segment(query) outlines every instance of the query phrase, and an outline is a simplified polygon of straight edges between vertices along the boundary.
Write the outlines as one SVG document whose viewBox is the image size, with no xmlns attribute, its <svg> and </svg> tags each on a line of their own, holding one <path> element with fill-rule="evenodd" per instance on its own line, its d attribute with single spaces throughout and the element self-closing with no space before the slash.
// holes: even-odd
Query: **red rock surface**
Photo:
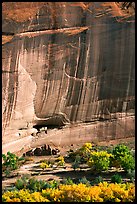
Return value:
<svg viewBox="0 0 137 204">
<path fill-rule="evenodd" d="M 135 39 L 134 4 L 123 6 L 122 2 L 117 3 L 113 2 L 13 2 L 3 2 L 2 17 L 3 44 L 2 51 L 2 107 L 3 143 L 8 143 L 8 138 L 13 141 L 19 139 L 14 134 L 18 129 L 32 127 L 35 125 L 59 125 L 84 124 L 86 121 L 91 123 L 95 121 L 99 123 L 96 127 L 98 131 L 93 130 L 92 134 L 103 140 L 107 137 L 112 136 L 114 140 L 119 137 L 134 136 L 134 103 L 135 95 L 134 91 L 135 73 Z M 102 129 L 100 120 L 108 120 L 108 126 L 104 124 Z M 111 120 L 116 120 L 112 128 L 111 126 Z M 83 126 L 81 125 L 80 131 L 83 131 Z M 120 119 L 122 126 L 118 125 Z M 70 138 L 69 133 L 66 138 Z"/>
</svg>

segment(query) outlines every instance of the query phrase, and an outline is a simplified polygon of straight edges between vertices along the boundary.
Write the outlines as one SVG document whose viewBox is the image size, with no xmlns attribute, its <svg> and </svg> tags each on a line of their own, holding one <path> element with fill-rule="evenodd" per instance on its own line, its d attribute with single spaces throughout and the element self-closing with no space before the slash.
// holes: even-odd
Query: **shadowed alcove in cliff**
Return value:
<svg viewBox="0 0 137 204">
<path fill-rule="evenodd" d="M 74 139 L 79 138 L 79 133 L 83 134 L 83 140 L 87 137 L 91 140 L 98 138 L 99 140 L 114 139 L 134 136 L 135 82 L 135 31 L 134 12 L 135 6 L 134 2 L 51 2 L 3 2 L 2 7 L 2 30 L 3 34 L 2 39 L 2 108 L 3 144 L 15 141 L 19 139 L 15 134 L 21 129 L 34 128 L 39 126 L 58 127 L 63 126 L 62 141 L 64 135 Z M 55 135 L 56 143 L 61 136 Z M 26 132 L 24 139 L 28 136 Z M 30 139 L 29 143 L 33 142 Z M 67 131 L 65 132 L 65 125 Z"/>
</svg>

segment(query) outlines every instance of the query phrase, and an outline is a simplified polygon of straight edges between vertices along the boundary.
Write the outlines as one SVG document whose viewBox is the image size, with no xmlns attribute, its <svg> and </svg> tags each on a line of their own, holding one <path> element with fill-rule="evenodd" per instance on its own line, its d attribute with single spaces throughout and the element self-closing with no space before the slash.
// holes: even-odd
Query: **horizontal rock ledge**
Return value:
<svg viewBox="0 0 137 204">
<path fill-rule="evenodd" d="M 54 147 L 64 147 L 68 145 L 68 146 L 72 144 L 82 144 L 85 142 L 103 142 L 103 140 L 106 144 L 108 143 L 112 140 L 124 139 L 129 138 L 134 138 L 135 118 L 134 116 L 127 116 L 129 117 L 118 118 L 120 119 L 110 121 L 110 120 L 103 122 L 99 122 L 97 121 L 93 123 L 89 122 L 90 123 L 85 123 L 69 125 L 61 129 L 54 129 L 50 130 L 50 129 L 47 130 L 47 134 L 42 134 L 42 135 L 38 137 L 29 135 L 29 134 L 21 138 L 22 139 L 18 138 L 16 141 L 12 141 L 3 145 L 2 148 L 2 152 L 5 153 L 8 151 L 14 152 L 23 153 L 31 149 L 45 144 Z"/>
</svg>

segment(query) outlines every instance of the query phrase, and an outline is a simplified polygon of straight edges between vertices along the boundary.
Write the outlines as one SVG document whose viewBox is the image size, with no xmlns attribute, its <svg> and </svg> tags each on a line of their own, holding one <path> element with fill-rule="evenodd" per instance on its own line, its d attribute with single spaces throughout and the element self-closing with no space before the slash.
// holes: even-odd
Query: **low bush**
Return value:
<svg viewBox="0 0 137 204">
<path fill-rule="evenodd" d="M 29 177 L 27 176 L 22 176 L 21 178 L 17 179 L 15 183 L 15 187 L 19 190 L 24 189 L 22 188 L 27 188 L 29 181 Z"/>
<path fill-rule="evenodd" d="M 39 166 L 39 167 L 43 169 L 43 170 L 51 167 L 51 164 L 50 163 L 45 161 L 46 162 L 41 162 Z"/>
<path fill-rule="evenodd" d="M 77 168 L 78 169 L 80 166 L 81 161 L 81 157 L 78 155 L 77 154 L 73 163 L 72 162 L 72 167 L 74 170 L 75 172 Z"/>
<path fill-rule="evenodd" d="M 27 189 L 31 191 L 31 192 L 42 191 L 42 189 L 53 188 L 58 187 L 60 183 L 60 182 L 53 180 L 52 180 L 48 182 L 47 182 L 43 180 L 38 180 L 34 178 L 29 178 L 24 176 L 22 177 L 15 182 L 15 185 L 16 189 L 20 190 L 23 189 Z"/>
<path fill-rule="evenodd" d="M 56 160 L 57 164 L 57 166 L 64 166 L 65 165 L 65 161 L 63 156 L 59 156 Z"/>
<path fill-rule="evenodd" d="M 134 181 L 135 179 L 135 170 L 133 170 L 129 169 L 127 172 L 127 176 L 133 184 Z"/>
<path fill-rule="evenodd" d="M 70 185 L 74 184 L 73 180 L 69 177 L 67 179 L 63 179 L 62 182 L 63 184 Z"/>
<path fill-rule="evenodd" d="M 31 192 L 30 190 L 26 189 L 5 192 L 2 196 L 2 201 L 5 202 L 134 202 L 135 200 L 135 187 L 133 184 L 129 184 L 129 183 L 124 184 L 110 183 L 104 182 L 102 183 L 97 184 L 99 185 L 92 186 L 88 186 L 82 183 L 78 184 L 67 185 L 61 184 L 55 188 L 48 188 L 39 192 Z"/>
<path fill-rule="evenodd" d="M 82 145 L 82 147 L 77 150 L 77 155 L 79 155 L 81 157 L 81 161 L 82 163 L 87 161 L 89 158 L 90 154 L 92 150 L 92 144 L 90 143 L 86 143 Z"/>
<path fill-rule="evenodd" d="M 102 176 L 99 176 L 95 178 L 94 183 L 95 184 L 97 184 L 103 182 L 103 180 Z"/>
<path fill-rule="evenodd" d="M 10 175 L 12 171 L 18 169 L 20 165 L 24 162 L 24 158 L 22 157 L 19 158 L 19 157 L 14 154 L 10 152 L 7 152 L 7 154 L 2 154 L 3 161 L 2 166 L 2 171 L 5 175 L 6 176 Z"/>
<path fill-rule="evenodd" d="M 24 182 L 23 179 L 17 179 L 17 181 L 15 183 L 15 187 L 20 190 L 24 188 L 25 188 Z"/>
<path fill-rule="evenodd" d="M 88 180 L 87 179 L 85 176 L 83 177 L 80 179 L 79 178 L 79 183 L 85 184 L 86 186 L 90 186 L 90 181 Z"/>
<path fill-rule="evenodd" d="M 111 178 L 111 182 L 114 183 L 121 183 L 122 182 L 122 178 L 121 175 L 120 175 L 116 173 L 117 174 L 114 174 Z"/>
<path fill-rule="evenodd" d="M 132 152 L 126 145 L 122 144 L 117 144 L 119 145 L 109 147 L 105 146 L 92 146 L 92 144 L 90 143 L 85 143 L 83 146 L 75 151 L 71 151 L 69 154 L 69 156 L 72 160 L 72 168 L 75 170 L 79 168 L 80 164 L 85 163 L 87 163 L 90 168 L 91 166 L 91 169 L 96 171 L 97 173 L 103 171 L 105 171 L 112 167 L 121 168 L 126 172 L 130 169 L 133 170 L 135 169 L 135 160 L 132 154 Z"/>
<path fill-rule="evenodd" d="M 84 144 L 83 144 L 81 148 L 77 149 L 74 153 L 74 151 L 70 151 L 69 154 L 69 158 L 71 158 L 73 162 L 75 161 L 76 157 L 78 157 L 79 155 L 80 159 L 81 164 L 82 163 L 87 161 L 91 152 L 92 148 L 92 144 L 90 143 L 86 143 Z"/>
<path fill-rule="evenodd" d="M 90 168 L 91 166 L 91 169 L 96 171 L 97 173 L 103 171 L 108 170 L 108 169 L 110 165 L 110 157 L 112 157 L 112 154 L 110 154 L 105 151 L 101 151 L 99 152 L 93 151 L 92 153 L 91 151 L 90 157 L 87 163 Z"/>
<path fill-rule="evenodd" d="M 135 160 L 130 149 L 125 145 L 121 144 L 119 144 L 115 146 L 113 150 L 113 157 L 111 161 L 111 166 L 119 167 L 123 168 L 126 172 L 130 169 L 133 170 L 135 169 Z"/>
</svg>

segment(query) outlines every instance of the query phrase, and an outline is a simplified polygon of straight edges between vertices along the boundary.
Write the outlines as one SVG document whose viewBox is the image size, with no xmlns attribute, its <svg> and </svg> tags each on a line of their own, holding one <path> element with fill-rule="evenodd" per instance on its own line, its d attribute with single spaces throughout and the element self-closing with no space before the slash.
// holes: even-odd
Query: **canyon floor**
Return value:
<svg viewBox="0 0 137 204">
<path fill-rule="evenodd" d="M 75 171 L 72 167 L 70 162 L 65 162 L 65 166 L 63 167 L 48 168 L 43 170 L 39 166 L 39 165 L 42 160 L 46 160 L 55 161 L 59 155 L 66 156 L 67 156 L 70 149 L 75 150 L 81 147 L 83 145 L 81 144 L 72 144 L 70 145 L 60 147 L 58 155 L 53 155 L 43 156 L 30 156 L 27 162 L 24 164 L 18 169 L 13 172 L 9 178 L 3 177 L 2 180 L 2 188 L 9 187 L 13 185 L 17 179 L 22 177 L 24 174 L 24 176 L 28 176 L 30 178 L 35 178 L 39 180 L 44 180 L 48 181 L 53 179 L 56 180 L 60 180 L 70 178 L 74 180 L 77 180 L 82 178 L 85 177 L 89 180 L 95 179 L 95 177 L 102 176 L 105 181 L 109 181 L 111 177 L 115 172 L 115 168 L 107 172 L 105 172 L 101 175 L 97 175 L 93 173 L 91 173 L 90 169 L 86 166 L 85 165 L 80 167 L 81 168 Z M 134 152 L 135 150 L 135 138 L 125 138 L 127 139 L 112 140 L 108 142 L 98 142 L 97 145 L 102 146 L 111 146 L 115 145 L 119 143 L 123 143 L 130 147 Z M 127 180 L 126 175 L 123 171 L 119 170 L 121 173 L 123 180 Z M 40 146 L 42 144 L 40 139 L 39 142 L 37 140 L 36 146 Z"/>
</svg>

